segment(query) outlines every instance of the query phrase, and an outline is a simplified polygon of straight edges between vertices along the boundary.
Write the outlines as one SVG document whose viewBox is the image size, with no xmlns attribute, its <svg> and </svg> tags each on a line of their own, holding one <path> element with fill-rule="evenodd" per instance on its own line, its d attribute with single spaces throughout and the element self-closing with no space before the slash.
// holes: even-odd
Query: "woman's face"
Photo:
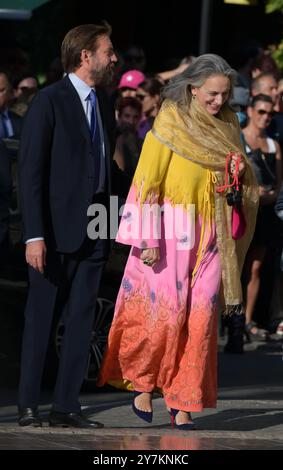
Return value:
<svg viewBox="0 0 283 470">
<path fill-rule="evenodd" d="M 201 106 L 203 106 L 210 115 L 216 115 L 220 110 L 228 98 L 230 89 L 230 82 L 229 78 L 223 75 L 213 75 L 206 80 L 200 88 L 192 87 L 192 95 L 197 99 Z"/>
<path fill-rule="evenodd" d="M 250 120 L 250 122 L 252 122 L 256 128 L 261 129 L 266 129 L 269 125 L 273 115 L 273 105 L 270 103 L 262 101 L 258 101 L 254 106 L 255 107 L 248 107 L 248 116 Z"/>
<path fill-rule="evenodd" d="M 157 109 L 159 101 L 159 95 L 155 95 L 153 96 L 141 88 L 139 88 L 138 87 L 136 96 L 142 103 L 142 108 L 143 112 L 146 116 L 150 116 L 153 111 Z"/>
<path fill-rule="evenodd" d="M 137 110 L 131 106 L 125 106 L 119 115 L 118 120 L 119 124 L 125 125 L 125 124 L 134 129 L 135 131 L 137 128 L 141 117 L 141 113 Z"/>
</svg>

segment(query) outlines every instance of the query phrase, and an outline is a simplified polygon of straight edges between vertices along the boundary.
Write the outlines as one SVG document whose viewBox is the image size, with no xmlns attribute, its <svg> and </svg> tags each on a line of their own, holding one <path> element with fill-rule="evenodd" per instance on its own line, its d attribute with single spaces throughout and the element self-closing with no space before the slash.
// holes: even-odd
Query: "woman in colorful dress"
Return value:
<svg viewBox="0 0 283 470">
<path fill-rule="evenodd" d="M 221 57 L 205 53 L 180 75 L 171 80 L 164 90 L 164 101 L 151 131 L 147 134 L 124 210 L 117 238 L 118 242 L 132 245 L 118 297 L 112 326 L 98 384 L 107 383 L 133 391 L 133 411 L 148 423 L 152 421 L 152 392 L 157 391 L 162 393 L 173 424 L 180 429 L 195 429 L 190 413 L 216 407 L 217 393 L 217 309 L 219 289 L 222 280 L 227 313 L 242 313 L 242 297 L 240 276 L 245 254 L 253 233 L 258 199 L 257 186 L 252 169 L 244 154 L 237 117 L 227 104 L 232 92 L 235 73 Z M 234 240 L 232 230 L 232 207 L 227 204 L 225 193 L 225 173 L 227 154 L 231 156 L 230 173 L 235 175 L 236 170 L 240 174 L 243 208 L 248 225 L 244 236 L 238 241 Z"/>
</svg>

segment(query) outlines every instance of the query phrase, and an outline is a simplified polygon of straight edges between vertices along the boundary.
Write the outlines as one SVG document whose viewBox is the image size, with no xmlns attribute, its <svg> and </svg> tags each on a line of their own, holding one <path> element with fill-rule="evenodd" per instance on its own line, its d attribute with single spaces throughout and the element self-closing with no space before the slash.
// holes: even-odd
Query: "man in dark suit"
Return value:
<svg viewBox="0 0 283 470">
<path fill-rule="evenodd" d="M 0 70 L 0 139 L 7 138 L 19 138 L 21 132 L 22 122 L 22 118 L 15 113 L 9 109 L 9 105 L 13 97 L 13 89 L 11 81 L 7 72 Z"/>
<path fill-rule="evenodd" d="M 67 426 L 96 428 L 103 425 L 88 419 L 82 414 L 78 398 L 87 363 L 96 299 L 102 272 L 109 250 L 109 242 L 103 239 L 91 240 L 87 237 L 88 208 L 91 203 L 107 204 L 108 197 L 111 193 L 111 184 L 113 141 L 111 134 L 115 129 L 113 113 L 108 107 L 104 94 L 98 87 L 106 85 L 112 81 L 114 66 L 117 61 L 110 38 L 111 28 L 107 23 L 100 25 L 81 25 L 68 32 L 62 43 L 62 60 L 66 74 L 62 80 L 38 92 L 31 104 L 26 116 L 22 134 L 19 158 L 19 179 L 26 248 L 26 259 L 29 266 L 30 289 L 25 314 L 26 319 L 23 340 L 21 373 L 19 389 L 19 425 L 41 426 L 42 423 L 37 410 L 40 394 L 40 386 L 53 315 L 56 310 L 64 310 L 64 322 L 65 330 L 60 355 L 60 360 L 52 408 L 49 417 L 49 426 Z"/>
<path fill-rule="evenodd" d="M 9 208 L 11 203 L 12 189 L 11 158 L 14 152 L 6 148 L 4 144 L 4 139 L 10 138 L 14 138 L 18 139 L 20 135 L 22 124 L 22 118 L 11 111 L 8 107 L 13 97 L 13 89 L 11 81 L 7 72 L 0 69 L 0 266 L 5 262 L 8 256 L 9 242 Z"/>
</svg>

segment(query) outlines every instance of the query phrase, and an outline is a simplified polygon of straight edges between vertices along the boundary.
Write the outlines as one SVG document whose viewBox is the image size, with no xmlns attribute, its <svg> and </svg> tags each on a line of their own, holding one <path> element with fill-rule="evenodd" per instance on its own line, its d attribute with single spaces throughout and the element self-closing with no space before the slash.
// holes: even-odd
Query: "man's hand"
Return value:
<svg viewBox="0 0 283 470">
<path fill-rule="evenodd" d="M 27 263 L 42 274 L 43 274 L 44 270 L 44 266 L 46 265 L 46 253 L 47 251 L 45 243 L 43 240 L 40 240 L 36 241 L 30 242 L 26 244 L 26 252 L 25 254 Z"/>
<path fill-rule="evenodd" d="M 160 260 L 160 252 L 159 248 L 148 248 L 150 249 L 146 249 L 142 250 L 140 257 L 141 261 L 145 264 L 151 267 L 153 267 L 156 263 L 156 262 Z"/>
</svg>

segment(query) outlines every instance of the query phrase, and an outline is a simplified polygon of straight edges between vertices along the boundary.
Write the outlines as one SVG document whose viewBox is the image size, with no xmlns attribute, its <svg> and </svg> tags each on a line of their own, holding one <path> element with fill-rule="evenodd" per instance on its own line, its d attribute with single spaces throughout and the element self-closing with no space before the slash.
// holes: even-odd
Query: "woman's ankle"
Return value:
<svg viewBox="0 0 283 470">
<path fill-rule="evenodd" d="M 176 424 L 181 425 L 179 424 L 184 424 L 188 423 L 193 422 L 191 415 L 191 413 L 189 412 L 184 411 L 180 410 L 177 414 L 175 420 L 176 420 Z"/>
</svg>

